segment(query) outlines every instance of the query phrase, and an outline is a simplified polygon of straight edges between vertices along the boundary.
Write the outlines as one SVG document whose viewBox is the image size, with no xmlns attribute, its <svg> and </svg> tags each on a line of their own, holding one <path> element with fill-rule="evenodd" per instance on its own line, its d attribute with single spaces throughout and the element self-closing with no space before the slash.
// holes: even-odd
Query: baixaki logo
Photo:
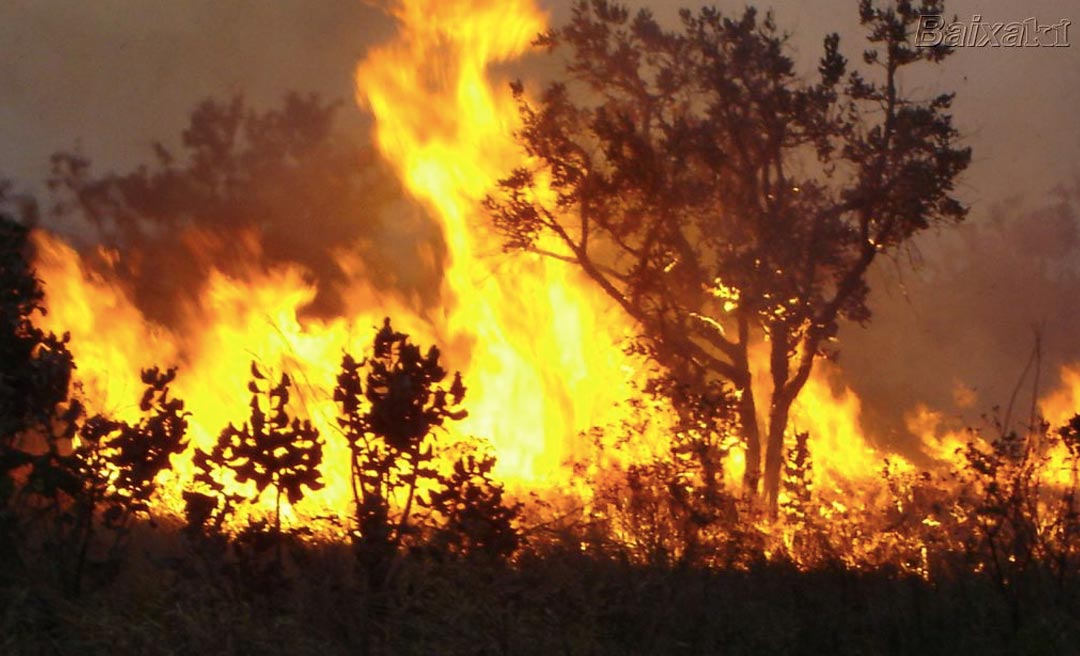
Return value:
<svg viewBox="0 0 1080 656">
<path fill-rule="evenodd" d="M 1034 17 L 1011 21 L 984 22 L 981 15 L 975 14 L 969 24 L 955 21 L 947 23 L 942 15 L 921 15 L 916 38 L 916 46 L 923 47 L 1065 47 L 1070 46 L 1068 31 L 1072 21 L 1065 18 L 1056 23 L 1041 23 Z"/>
</svg>

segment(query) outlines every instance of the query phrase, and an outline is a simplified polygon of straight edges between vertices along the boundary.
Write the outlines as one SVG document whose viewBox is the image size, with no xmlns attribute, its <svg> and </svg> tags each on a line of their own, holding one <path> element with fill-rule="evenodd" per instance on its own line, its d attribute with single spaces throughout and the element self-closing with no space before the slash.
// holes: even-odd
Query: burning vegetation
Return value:
<svg viewBox="0 0 1080 656">
<path fill-rule="evenodd" d="M 918 407 L 905 418 L 922 451 L 898 453 L 863 432 L 860 402 L 835 361 L 843 331 L 871 320 L 868 273 L 876 261 L 903 253 L 920 232 L 965 220 L 953 188 L 972 157 L 952 123 L 950 95 L 906 96 L 900 81 L 910 68 L 939 66 L 950 50 L 913 45 L 920 14 L 943 12 L 939 3 L 858 4 L 870 48 L 852 65 L 835 35 L 826 37 L 815 78 L 801 77 L 772 14 L 684 11 L 676 28 L 602 0 L 576 5 L 569 23 L 554 31 L 530 0 L 462 2 L 418 0 L 394 4 L 397 36 L 367 54 L 356 71 L 357 99 L 374 119 L 373 148 L 354 147 L 334 129 L 342 105 L 291 94 L 280 109 L 258 112 L 239 98 L 198 105 L 177 153 L 156 145 L 153 163 L 126 174 L 95 175 L 88 159 L 69 153 L 54 156 L 48 209 L 0 189 L 20 219 L 0 221 L 0 532 L 7 590 L 41 579 L 62 594 L 42 619 L 17 603 L 8 606 L 13 646 L 56 619 L 55 605 L 89 595 L 128 594 L 147 570 L 214 610 L 232 604 L 314 627 L 310 645 L 278 626 L 261 637 L 262 651 L 325 651 L 325 640 L 367 653 L 708 653 L 727 650 L 870 652 L 1014 648 L 1040 635 L 1057 647 L 1076 637 L 1074 585 L 1080 565 L 1080 367 L 1067 368 L 1044 394 L 1040 344 L 1009 406 L 976 428 L 955 427 L 933 408 Z M 759 614 L 732 601 L 744 593 L 750 607 L 792 610 L 792 595 L 821 610 L 840 594 L 844 605 L 822 626 L 734 625 Z M 566 66 L 547 87 L 498 78 L 493 70 L 526 54 L 532 44 Z M 206 630 L 169 629 L 181 651 L 208 648 L 218 633 L 250 640 L 243 618 L 226 627 L 195 614 Z M 969 621 L 990 632 L 986 638 L 941 637 L 948 621 Z M 67 237 L 44 228 L 50 216 L 87 222 Z M 894 609 L 856 614 L 848 595 Z M 125 636 L 127 650 L 147 649 L 146 636 Z M 974 610 L 956 603 L 967 594 L 986 602 Z"/>
</svg>

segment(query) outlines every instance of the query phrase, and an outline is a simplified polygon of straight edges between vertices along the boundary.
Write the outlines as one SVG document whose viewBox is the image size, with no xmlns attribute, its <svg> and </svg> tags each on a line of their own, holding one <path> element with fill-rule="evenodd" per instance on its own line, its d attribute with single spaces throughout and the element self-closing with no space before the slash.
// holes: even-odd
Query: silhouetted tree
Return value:
<svg viewBox="0 0 1080 656">
<path fill-rule="evenodd" d="M 59 405 L 67 401 L 74 362 L 67 347 L 68 335 L 59 337 L 33 326 L 34 313 L 45 313 L 43 289 L 29 262 L 28 229 L 5 215 L 0 215 L 0 445 L 11 450 L 27 432 L 36 430 L 48 435 Z M 4 457 L 15 457 L 12 452 L 6 452 Z"/>
<path fill-rule="evenodd" d="M 47 487 L 41 491 L 57 491 L 62 487 L 74 491 L 77 486 L 60 465 L 60 445 L 68 445 L 82 411 L 81 405 L 68 399 L 74 362 L 67 346 L 68 336 L 57 337 L 38 328 L 33 323 L 34 314 L 45 312 L 43 290 L 29 262 L 28 228 L 0 213 L 0 558 L 9 566 L 17 561 L 16 544 L 21 538 L 14 504 L 30 472 L 36 472 L 34 479 Z"/>
<path fill-rule="evenodd" d="M 136 303 L 151 318 L 168 324 L 179 318 L 188 295 L 197 294 L 212 267 L 237 276 L 250 261 L 298 263 L 319 280 L 318 295 L 309 311 L 328 314 L 340 310 L 339 290 L 349 274 L 331 252 L 346 246 L 369 264 L 371 283 L 408 285 L 421 294 L 432 293 L 435 271 L 418 266 L 406 271 L 396 266 L 398 256 L 424 244 L 423 238 L 388 240 L 383 234 L 399 228 L 385 224 L 381 215 L 390 204 L 402 202 L 399 183 L 374 150 L 353 138 L 341 123 L 341 102 L 329 102 L 314 95 L 288 94 L 276 108 L 257 109 L 240 97 L 205 100 L 195 107 L 176 147 L 155 144 L 151 161 L 129 172 L 98 174 L 87 157 L 76 153 L 57 153 L 52 160 L 50 211 L 70 221 L 82 219 L 96 227 L 99 241 L 125 255 L 107 266 L 130 283 Z M 396 222 L 401 225 L 407 206 L 397 206 Z M 400 273 L 396 281 L 380 275 L 380 271 Z"/>
<path fill-rule="evenodd" d="M 646 9 L 632 15 L 624 6 L 602 0 L 578 3 L 567 26 L 540 36 L 539 44 L 569 56 L 564 79 L 549 86 L 534 105 L 518 83 L 514 87 L 525 124 L 518 137 L 531 162 L 506 178 L 488 204 L 509 248 L 527 248 L 575 263 L 641 326 L 658 360 L 683 381 L 705 390 L 716 379 L 734 386 L 747 452 L 745 488 L 757 491 L 764 463 L 764 494 L 775 512 L 789 409 L 808 378 L 815 358 L 832 355 L 841 320 L 868 321 L 866 272 L 880 254 L 894 253 L 931 224 L 962 221 L 967 210 L 951 195 L 955 178 L 970 162 L 970 150 L 958 148 L 949 110 L 951 93 L 921 100 L 900 93 L 899 76 L 915 63 L 942 61 L 949 49 L 916 47 L 912 41 L 920 14 L 942 12 L 941 2 L 901 0 L 882 9 L 865 0 L 858 7 L 870 44 L 862 59 L 873 75 L 849 70 L 835 34 L 826 37 L 816 81 L 803 82 L 773 19 L 751 8 L 731 19 L 710 8 L 681 12 L 681 30 L 668 31 Z M 750 345 L 763 334 L 767 341 L 772 393 L 762 428 L 751 378 Z"/>
<path fill-rule="evenodd" d="M 169 386 L 175 379 L 176 367 L 163 371 L 155 367 L 142 371 L 141 379 L 146 388 L 138 406 L 145 416 L 139 423 L 133 425 L 121 423 L 117 434 L 109 441 L 110 465 L 117 469 L 111 485 L 115 498 L 114 503 L 120 508 L 113 514 L 137 512 L 150 513 L 149 505 L 154 489 L 154 481 L 158 474 L 170 467 L 171 457 L 182 453 L 187 446 L 186 434 L 188 423 L 183 401 L 169 396 Z"/>
<path fill-rule="evenodd" d="M 78 444 L 70 454 L 60 458 L 60 465 L 69 468 L 70 480 L 78 481 L 78 488 L 68 491 L 71 497 L 70 505 L 59 500 L 60 523 L 69 525 L 71 529 L 60 534 L 74 552 L 68 584 L 74 593 L 79 592 L 99 524 L 114 536 L 104 562 L 116 566 L 123 557 L 132 522 L 138 516 L 151 518 L 151 503 L 157 488 L 156 477 L 171 466 L 171 457 L 182 453 L 186 447 L 187 416 L 182 399 L 169 398 L 169 385 L 175 378 L 176 368 L 163 371 L 155 367 L 142 371 L 142 381 L 146 388 L 139 405 L 143 418 L 134 425 L 98 414 L 89 418 L 78 429 Z"/>
<path fill-rule="evenodd" d="M 413 506 L 421 486 L 439 482 L 439 475 L 433 463 L 434 453 L 433 432 L 449 420 L 460 420 L 467 414 L 460 406 L 466 391 L 458 372 L 448 388 L 440 386 L 448 374 L 439 362 L 440 352 L 434 345 L 424 353 L 403 334 L 393 330 L 387 318 L 375 337 L 371 356 L 360 363 L 346 353 L 333 398 L 343 408 L 339 423 L 350 446 L 352 479 L 356 518 L 356 541 L 359 557 L 365 562 L 370 585 L 380 587 L 388 573 L 387 568 L 405 536 L 413 530 Z"/>
<path fill-rule="evenodd" d="M 426 499 L 420 498 L 420 504 L 438 514 L 443 522 L 434 538 L 438 545 L 453 554 L 473 557 L 482 556 L 492 560 L 504 559 L 518 550 L 522 538 L 515 524 L 521 517 L 521 503 L 508 504 L 504 497 L 504 487 L 492 479 L 492 471 L 496 461 L 492 455 L 467 454 L 456 460 L 450 473 L 438 475 L 436 488 L 431 491 Z"/>
<path fill-rule="evenodd" d="M 312 491 L 324 488 L 320 470 L 323 445 L 317 429 L 308 421 L 288 415 L 291 379 L 284 373 L 277 384 L 271 384 L 253 361 L 248 388 L 252 395 L 250 403 L 250 420 L 237 427 L 230 423 L 222 432 L 209 455 L 199 449 L 194 460 L 200 471 L 196 480 L 214 490 L 213 496 L 190 491 L 186 498 L 189 523 L 200 526 L 215 516 L 219 526 L 229 505 L 239 500 L 236 494 L 226 494 L 217 474 L 229 472 L 239 484 L 253 483 L 257 496 L 272 487 L 275 495 L 274 536 L 281 538 L 281 505 L 283 496 L 292 505 L 303 499 L 305 488 Z"/>
</svg>

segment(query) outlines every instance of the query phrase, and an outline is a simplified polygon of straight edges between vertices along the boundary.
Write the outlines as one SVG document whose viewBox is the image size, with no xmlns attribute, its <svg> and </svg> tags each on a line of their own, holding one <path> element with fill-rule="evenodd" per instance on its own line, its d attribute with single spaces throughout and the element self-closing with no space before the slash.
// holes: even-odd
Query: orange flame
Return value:
<svg viewBox="0 0 1080 656">
<path fill-rule="evenodd" d="M 563 462 L 572 452 L 570 441 L 579 431 L 608 420 L 611 406 L 629 393 L 628 383 L 636 367 L 618 348 L 632 328 L 580 275 L 565 264 L 532 256 L 501 255 L 501 242 L 486 223 L 480 201 L 521 157 L 512 137 L 520 118 L 507 84 L 491 82 L 489 67 L 522 55 L 547 21 L 530 0 L 497 1 L 419 0 L 399 3 L 394 9 L 400 27 L 396 40 L 370 52 L 357 71 L 358 97 L 376 116 L 376 141 L 414 196 L 428 204 L 443 228 L 450 254 L 443 292 L 446 343 L 468 345 L 452 351 L 465 365 L 465 379 L 473 390 L 469 418 L 461 429 L 492 440 L 503 476 L 532 483 L 560 482 Z"/>
</svg>

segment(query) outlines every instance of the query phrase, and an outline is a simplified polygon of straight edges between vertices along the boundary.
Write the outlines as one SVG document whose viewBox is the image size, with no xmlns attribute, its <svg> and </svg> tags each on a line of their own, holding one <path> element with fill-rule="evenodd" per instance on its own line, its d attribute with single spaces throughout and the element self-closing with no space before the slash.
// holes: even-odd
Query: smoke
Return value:
<svg viewBox="0 0 1080 656">
<path fill-rule="evenodd" d="M 182 148 L 173 151 L 157 143 L 147 162 L 128 172 L 100 174 L 89 159 L 71 152 L 54 155 L 45 212 L 51 223 L 65 222 L 82 228 L 67 238 L 82 243 L 83 259 L 96 273 L 123 286 L 146 318 L 174 329 L 193 316 L 210 277 L 216 272 L 240 280 L 256 279 L 271 268 L 296 268 L 316 293 L 303 314 L 325 318 L 343 316 L 353 283 L 385 290 L 429 304 L 436 300 L 444 250 L 440 232 L 416 204 L 408 201 L 395 176 L 368 144 L 353 139 L 336 126 L 342 103 L 328 103 L 315 96 L 288 95 L 281 107 L 259 112 L 238 96 L 226 101 L 209 99 L 196 107 L 182 135 Z"/>
<path fill-rule="evenodd" d="M 354 276 L 429 301 L 437 290 L 441 237 L 421 209 L 403 195 L 400 185 L 369 144 L 370 117 L 357 110 L 352 100 L 353 70 L 367 48 L 392 34 L 393 23 L 382 11 L 362 3 L 244 2 L 137 3 L 124 0 L 105 0 L 96 3 L 20 2 L 0 4 L 0 44 L 5 55 L 0 66 L 0 177 L 16 181 L 5 205 L 27 217 L 34 215 L 15 193 L 27 191 L 38 197 L 41 223 L 80 245 L 90 267 L 125 284 L 148 319 L 175 326 L 213 268 L 238 276 L 249 266 L 298 265 L 320 293 L 307 311 L 325 317 L 341 311 L 341 298 Z M 249 166 L 251 158 L 275 159 L 273 144 L 250 148 L 240 133 L 229 164 L 245 167 L 247 178 L 226 193 L 185 189 L 193 180 L 169 180 L 169 175 L 192 173 L 190 158 L 199 154 L 182 136 L 193 128 L 193 110 L 207 97 L 227 106 L 233 97 L 243 98 L 243 112 L 261 117 L 284 110 L 283 97 L 294 90 L 339 103 L 330 126 L 300 115 L 294 122 L 329 131 L 316 139 L 318 152 L 301 153 L 294 167 L 285 166 L 290 155 Z M 70 185 L 49 189 L 44 181 L 59 174 Z M 168 150 L 172 160 L 164 163 L 157 154 Z M 49 161 L 59 151 L 71 157 Z M 144 197 L 153 188 L 158 198 Z"/>
<path fill-rule="evenodd" d="M 903 424 L 904 413 L 920 403 L 940 410 L 960 425 L 978 425 L 981 414 L 1003 413 L 1018 385 L 1024 403 L 1030 402 L 1035 371 L 1022 378 L 1038 335 L 1042 343 L 1040 395 L 1057 386 L 1061 366 L 1080 362 L 1080 302 L 1080 184 L 1074 183 L 1038 200 L 1017 197 L 995 204 L 949 234 L 933 236 L 922 245 L 921 264 L 889 263 L 875 273 L 874 322 L 864 331 L 855 326 L 847 327 L 841 362 L 850 382 L 864 401 L 871 430 L 900 446 L 910 446 Z"/>
<path fill-rule="evenodd" d="M 276 104 L 287 91 L 316 92 L 325 97 L 351 100 L 352 69 L 367 47 L 386 38 L 393 23 L 379 10 L 355 1 L 313 3 L 291 0 L 268 3 L 247 0 L 186 2 L 114 0 L 88 2 L 17 0 L 0 4 L 0 95 L 5 99 L 0 114 L 0 173 L 37 184 L 45 175 L 49 154 L 78 144 L 106 170 L 128 170 L 142 161 L 152 140 L 177 139 L 194 104 L 205 97 L 227 97 L 240 92 L 259 108 Z M 359 127 L 362 121 L 356 112 L 344 112 L 342 117 Z"/>
</svg>

